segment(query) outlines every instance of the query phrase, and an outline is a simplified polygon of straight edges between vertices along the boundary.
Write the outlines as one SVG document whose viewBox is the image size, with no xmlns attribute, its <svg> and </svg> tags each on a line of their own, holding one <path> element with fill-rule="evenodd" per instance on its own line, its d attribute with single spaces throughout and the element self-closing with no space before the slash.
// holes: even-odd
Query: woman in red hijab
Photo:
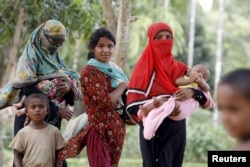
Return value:
<svg viewBox="0 0 250 167">
<path fill-rule="evenodd" d="M 181 62 L 175 60 L 171 52 L 173 45 L 173 33 L 171 28 L 166 24 L 162 22 L 157 22 L 150 26 L 147 33 L 148 39 L 148 43 L 145 49 L 135 67 L 132 74 L 129 85 L 129 88 L 127 92 L 127 110 L 131 115 L 140 125 L 140 144 L 144 167 L 181 167 L 184 155 L 186 135 L 186 126 L 185 119 L 180 121 L 176 121 L 166 118 L 164 120 L 157 130 L 154 137 L 150 140 L 146 140 L 143 136 L 143 126 L 141 121 L 138 117 L 137 114 L 139 107 L 152 98 L 162 96 L 162 100 L 166 100 L 166 97 L 175 94 L 178 100 L 182 101 L 189 98 L 193 98 L 198 101 L 200 105 L 204 105 L 207 100 L 205 96 L 201 91 L 189 88 L 178 90 L 175 84 L 175 80 L 179 77 L 184 75 L 187 70 L 187 66 Z M 179 111 L 177 106 L 175 111 Z"/>
</svg>

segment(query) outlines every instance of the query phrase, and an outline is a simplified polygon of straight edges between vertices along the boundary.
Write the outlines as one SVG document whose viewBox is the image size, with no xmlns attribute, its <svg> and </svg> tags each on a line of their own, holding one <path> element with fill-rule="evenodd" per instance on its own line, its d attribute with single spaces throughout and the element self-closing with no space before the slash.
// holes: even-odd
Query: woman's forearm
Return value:
<svg viewBox="0 0 250 167">
<path fill-rule="evenodd" d="M 121 96 L 127 88 L 127 85 L 129 85 L 125 82 L 124 82 L 120 84 L 119 85 L 115 90 L 110 93 L 109 92 L 109 97 L 110 97 L 112 102 L 114 103 L 118 102 L 117 101 Z"/>
</svg>

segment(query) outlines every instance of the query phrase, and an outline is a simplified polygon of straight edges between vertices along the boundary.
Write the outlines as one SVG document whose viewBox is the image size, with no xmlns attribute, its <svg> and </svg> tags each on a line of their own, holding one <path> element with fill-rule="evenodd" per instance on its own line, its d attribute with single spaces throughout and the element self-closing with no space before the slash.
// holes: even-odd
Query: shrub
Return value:
<svg viewBox="0 0 250 167">
<path fill-rule="evenodd" d="M 232 149 L 233 145 L 234 142 L 232 138 L 228 137 L 228 136 L 220 124 L 216 126 L 213 125 L 212 117 L 212 113 L 208 111 L 199 109 L 201 110 L 196 111 L 190 118 L 187 119 L 187 141 L 185 153 L 185 161 L 188 162 L 206 162 L 207 160 L 207 152 L 210 150 L 228 150 Z"/>
</svg>

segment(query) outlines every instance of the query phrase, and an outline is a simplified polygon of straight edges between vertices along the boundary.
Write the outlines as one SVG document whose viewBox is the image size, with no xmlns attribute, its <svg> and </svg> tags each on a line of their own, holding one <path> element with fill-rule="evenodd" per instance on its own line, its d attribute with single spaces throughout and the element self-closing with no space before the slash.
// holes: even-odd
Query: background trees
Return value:
<svg viewBox="0 0 250 167">
<path fill-rule="evenodd" d="M 54 1 L 50 0 L 40 1 L 36 1 L 28 0 L 24 1 L 12 0 L 13 1 L 0 0 L 1 4 L 0 9 L 0 33 L 2 38 L 0 38 L 0 47 L 1 59 L 0 63 L 2 68 L 0 71 L 2 77 L 8 63 L 11 59 L 10 50 L 13 46 L 14 42 L 14 33 L 19 30 L 16 28 L 21 15 L 20 11 L 24 12 L 23 23 L 19 23 L 20 29 L 20 36 L 16 43 L 17 52 L 14 61 L 16 61 L 32 31 L 40 24 L 46 20 L 51 19 L 57 19 L 64 23 L 68 31 L 68 40 L 65 46 L 61 49 L 68 65 L 74 65 L 72 57 L 78 54 L 80 59 L 78 62 L 79 69 L 85 61 L 82 57 L 88 51 L 85 47 L 88 38 L 94 28 L 107 25 L 118 37 L 121 30 L 117 32 L 119 18 L 122 7 L 124 5 L 126 16 L 120 24 L 126 33 L 120 41 L 124 41 L 124 39 L 128 39 L 129 50 L 127 55 L 128 59 L 124 67 L 128 72 L 130 68 L 135 63 L 147 41 L 146 34 L 147 27 L 153 22 L 161 20 L 167 22 L 173 27 L 175 35 L 175 42 L 174 55 L 179 59 L 187 63 L 188 46 L 189 36 L 189 23 L 190 3 L 170 0 L 162 1 L 153 1 L 147 0 L 143 2 L 136 0 L 129 1 L 115 0 L 93 0 L 89 1 L 85 0 L 71 0 Z M 241 67 L 244 63 L 244 66 L 249 66 L 248 60 L 249 54 L 247 49 L 249 46 L 249 34 L 248 30 L 249 24 L 246 18 L 249 12 L 246 6 L 250 3 L 246 0 L 242 1 L 245 5 L 238 7 L 236 0 L 225 0 L 224 25 L 224 31 L 223 29 L 224 41 L 222 47 L 222 55 L 226 55 L 222 67 L 222 73 L 227 72 L 234 68 Z M 213 7 L 210 11 L 204 11 L 196 0 L 195 32 L 194 45 L 194 64 L 203 61 L 207 63 L 215 64 L 216 42 L 216 28 L 218 20 L 218 5 L 217 1 L 214 2 Z M 126 21 L 131 19 L 132 15 L 137 21 L 131 23 Z M 116 60 L 120 63 L 119 57 L 114 60 Z M 117 53 L 117 57 L 121 55 Z M 79 48 L 75 45 L 76 42 Z"/>
<path fill-rule="evenodd" d="M 171 0 L 146 0 L 142 1 L 138 0 L 42 0 L 0 0 L 0 32 L 1 36 L 0 41 L 0 81 L 1 85 L 5 84 L 9 80 L 15 68 L 16 62 L 22 51 L 27 40 L 34 29 L 43 22 L 49 19 L 58 19 L 66 26 L 68 33 L 68 39 L 60 51 L 65 60 L 67 65 L 78 71 L 86 64 L 87 54 L 88 51 L 86 47 L 89 36 L 95 28 L 102 26 L 107 26 L 117 37 L 117 46 L 114 60 L 124 69 L 129 77 L 133 67 L 143 50 L 147 42 L 146 31 L 149 25 L 156 21 L 164 21 L 170 24 L 174 31 L 175 41 L 173 55 L 184 63 L 188 63 L 188 52 L 193 49 L 193 64 L 202 63 L 206 64 L 211 71 L 212 75 L 210 81 L 209 80 L 212 90 L 218 81 L 214 82 L 215 75 L 216 53 L 218 53 L 217 38 L 219 11 L 219 1 L 207 0 L 191 0 L 196 3 L 196 11 L 194 29 L 194 33 L 190 33 L 190 26 L 191 1 Z M 239 1 L 235 0 L 224 0 L 224 12 L 222 17 L 223 23 L 223 29 L 220 31 L 223 38 L 221 45 L 221 70 L 216 72 L 217 77 L 236 68 L 245 67 L 250 67 L 249 59 L 250 37 L 250 33 L 249 29 L 250 23 L 248 17 L 250 13 L 248 8 L 250 1 L 246 0 Z M 202 111 L 191 117 L 192 121 L 198 124 L 210 124 L 212 117 L 212 111 Z M 131 147 L 124 148 L 139 150 L 137 140 L 133 140 L 137 129 L 134 127 L 129 127 L 127 141 Z M 201 6 L 204 2 L 213 2 L 212 8 L 209 10 Z M 197 124 L 190 124 L 191 129 L 195 129 L 201 133 L 205 131 L 211 131 L 205 126 L 200 126 L 206 129 L 204 131 L 193 127 Z M 212 140 L 214 132 L 208 137 L 200 138 L 208 142 Z M 193 48 L 189 48 L 188 45 L 190 38 L 193 38 Z M 207 121 L 199 121 L 205 112 Z M 128 150 L 125 150 L 126 157 L 132 154 Z M 195 147 L 197 147 L 203 141 L 197 140 Z M 205 4 L 205 7 L 210 5 Z"/>
</svg>

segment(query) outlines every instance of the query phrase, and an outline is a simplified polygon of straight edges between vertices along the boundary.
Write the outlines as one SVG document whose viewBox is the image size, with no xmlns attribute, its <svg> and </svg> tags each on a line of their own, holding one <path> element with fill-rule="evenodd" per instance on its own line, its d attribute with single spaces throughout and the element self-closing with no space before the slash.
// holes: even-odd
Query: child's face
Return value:
<svg viewBox="0 0 250 167">
<path fill-rule="evenodd" d="M 98 42 L 93 51 L 95 55 L 95 59 L 96 59 L 101 62 L 106 63 L 108 63 L 109 62 L 112 55 L 114 51 L 114 43 L 109 39 L 105 37 L 101 37 Z"/>
<path fill-rule="evenodd" d="M 210 77 L 210 73 L 208 69 L 204 66 L 200 65 L 196 65 L 194 66 L 190 69 L 189 76 L 191 79 L 195 79 L 202 78 L 206 81 L 208 81 Z"/>
<path fill-rule="evenodd" d="M 43 121 L 48 111 L 48 109 L 46 105 L 42 99 L 36 98 L 34 98 L 29 101 L 29 105 L 26 108 L 26 113 L 30 118 L 33 121 L 38 122 Z"/>
<path fill-rule="evenodd" d="M 237 139 L 243 139 L 248 136 L 249 136 L 250 130 L 250 101 L 244 97 L 244 96 L 241 92 L 236 90 L 232 87 L 231 86 L 226 84 L 223 84 L 218 87 L 217 96 L 218 107 L 219 107 L 221 118 L 222 123 L 229 134 L 231 136 Z"/>
</svg>

